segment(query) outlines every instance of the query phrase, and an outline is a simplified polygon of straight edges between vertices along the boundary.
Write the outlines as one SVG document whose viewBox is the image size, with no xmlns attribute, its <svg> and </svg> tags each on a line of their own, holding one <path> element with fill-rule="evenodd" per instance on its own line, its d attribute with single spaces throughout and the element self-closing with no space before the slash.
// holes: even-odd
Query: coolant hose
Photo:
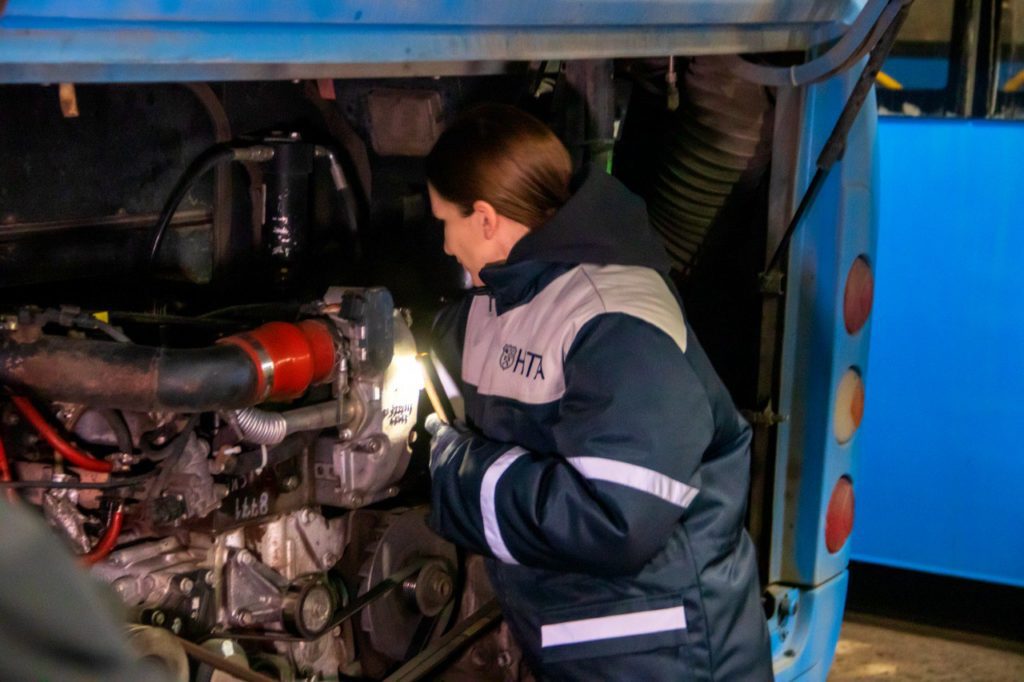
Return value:
<svg viewBox="0 0 1024 682">
<path fill-rule="evenodd" d="M 29 391 L 50 400 L 143 411 L 204 411 L 230 407 L 241 407 L 258 402 L 258 368 L 241 348 L 226 345 L 194 350 L 177 350 L 101 341 L 44 336 L 31 343 L 15 343 L 7 339 L 0 346 L 0 381 L 20 391 Z"/>
<path fill-rule="evenodd" d="M 172 349 L 43 335 L 22 342 L 9 335 L 0 340 L 0 382 L 17 391 L 29 391 L 49 400 L 141 411 L 197 412 L 248 407 L 267 400 L 285 400 L 301 395 L 310 385 L 327 380 L 334 368 L 335 340 L 326 323 L 307 319 L 299 324 L 272 322 L 252 331 L 223 339 L 217 345 L 198 349 Z"/>
</svg>

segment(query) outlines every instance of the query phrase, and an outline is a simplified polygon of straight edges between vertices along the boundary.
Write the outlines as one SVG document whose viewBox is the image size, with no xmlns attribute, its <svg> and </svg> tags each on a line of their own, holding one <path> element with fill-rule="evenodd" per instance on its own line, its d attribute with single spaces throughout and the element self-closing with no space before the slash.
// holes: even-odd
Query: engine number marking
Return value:
<svg viewBox="0 0 1024 682">
<path fill-rule="evenodd" d="M 263 516 L 269 513 L 270 507 L 270 496 L 268 492 L 264 492 L 258 496 L 240 496 L 235 498 L 234 503 L 234 518 L 237 520 L 245 520 Z"/>
<path fill-rule="evenodd" d="M 394 426 L 407 424 L 410 420 L 415 406 L 411 404 L 396 405 L 386 408 L 382 413 L 384 419 L 389 426 Z"/>
</svg>

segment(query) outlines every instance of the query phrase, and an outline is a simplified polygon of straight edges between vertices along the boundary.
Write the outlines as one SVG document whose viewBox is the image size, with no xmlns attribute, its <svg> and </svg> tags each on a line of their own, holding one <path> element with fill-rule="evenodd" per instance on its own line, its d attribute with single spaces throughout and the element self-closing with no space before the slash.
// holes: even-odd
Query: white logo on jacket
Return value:
<svg viewBox="0 0 1024 682">
<path fill-rule="evenodd" d="M 513 374 L 518 374 L 532 380 L 545 380 L 543 368 L 543 355 L 527 351 L 510 344 L 504 344 L 499 361 L 499 364 L 502 370 L 511 370 Z"/>
<path fill-rule="evenodd" d="M 506 343 L 503 348 L 501 357 L 499 361 L 500 366 L 504 371 L 510 368 L 515 359 L 516 355 L 518 349 L 514 346 Z"/>
</svg>

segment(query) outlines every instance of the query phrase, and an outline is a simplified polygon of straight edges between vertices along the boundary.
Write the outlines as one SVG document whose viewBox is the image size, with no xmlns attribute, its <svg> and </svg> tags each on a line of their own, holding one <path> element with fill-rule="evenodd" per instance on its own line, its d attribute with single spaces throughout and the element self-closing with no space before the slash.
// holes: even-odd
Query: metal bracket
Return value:
<svg viewBox="0 0 1024 682">
<path fill-rule="evenodd" d="M 765 295 L 773 295 L 780 296 L 784 294 L 783 282 L 785 275 L 781 270 L 773 269 L 773 270 L 759 273 L 758 277 L 759 287 L 759 292 Z"/>
<path fill-rule="evenodd" d="M 369 604 L 385 596 L 395 589 L 401 588 L 406 580 L 418 572 L 425 565 L 426 560 L 418 559 L 383 580 L 343 608 L 336 612 L 328 625 L 323 628 L 322 632 L 329 631 L 357 614 Z M 212 637 L 220 637 L 231 639 L 272 642 L 277 641 L 292 642 L 313 641 L 322 635 L 306 637 L 279 632 L 220 631 L 213 633 Z"/>
<path fill-rule="evenodd" d="M 761 411 L 745 410 L 741 410 L 742 414 L 752 425 L 760 427 L 770 427 L 784 422 L 788 420 L 788 415 L 776 412 L 773 409 L 770 401 Z"/>
<path fill-rule="evenodd" d="M 62 114 L 64 118 L 75 118 L 79 116 L 79 109 L 76 91 L 74 83 L 69 83 L 63 82 L 59 84 L 58 91 L 59 102 Z"/>
</svg>

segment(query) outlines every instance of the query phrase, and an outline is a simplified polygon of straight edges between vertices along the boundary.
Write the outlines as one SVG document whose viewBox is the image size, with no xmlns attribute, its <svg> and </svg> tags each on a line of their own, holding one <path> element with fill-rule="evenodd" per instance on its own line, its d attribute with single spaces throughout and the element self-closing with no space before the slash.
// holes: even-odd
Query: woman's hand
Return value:
<svg viewBox="0 0 1024 682">
<path fill-rule="evenodd" d="M 431 435 L 429 467 L 432 476 L 436 470 L 447 458 L 445 454 L 449 449 L 451 445 L 457 442 L 464 436 L 468 434 L 468 430 L 463 423 L 457 422 L 453 425 L 448 425 L 435 413 L 431 413 L 425 418 L 424 427 Z"/>
</svg>

